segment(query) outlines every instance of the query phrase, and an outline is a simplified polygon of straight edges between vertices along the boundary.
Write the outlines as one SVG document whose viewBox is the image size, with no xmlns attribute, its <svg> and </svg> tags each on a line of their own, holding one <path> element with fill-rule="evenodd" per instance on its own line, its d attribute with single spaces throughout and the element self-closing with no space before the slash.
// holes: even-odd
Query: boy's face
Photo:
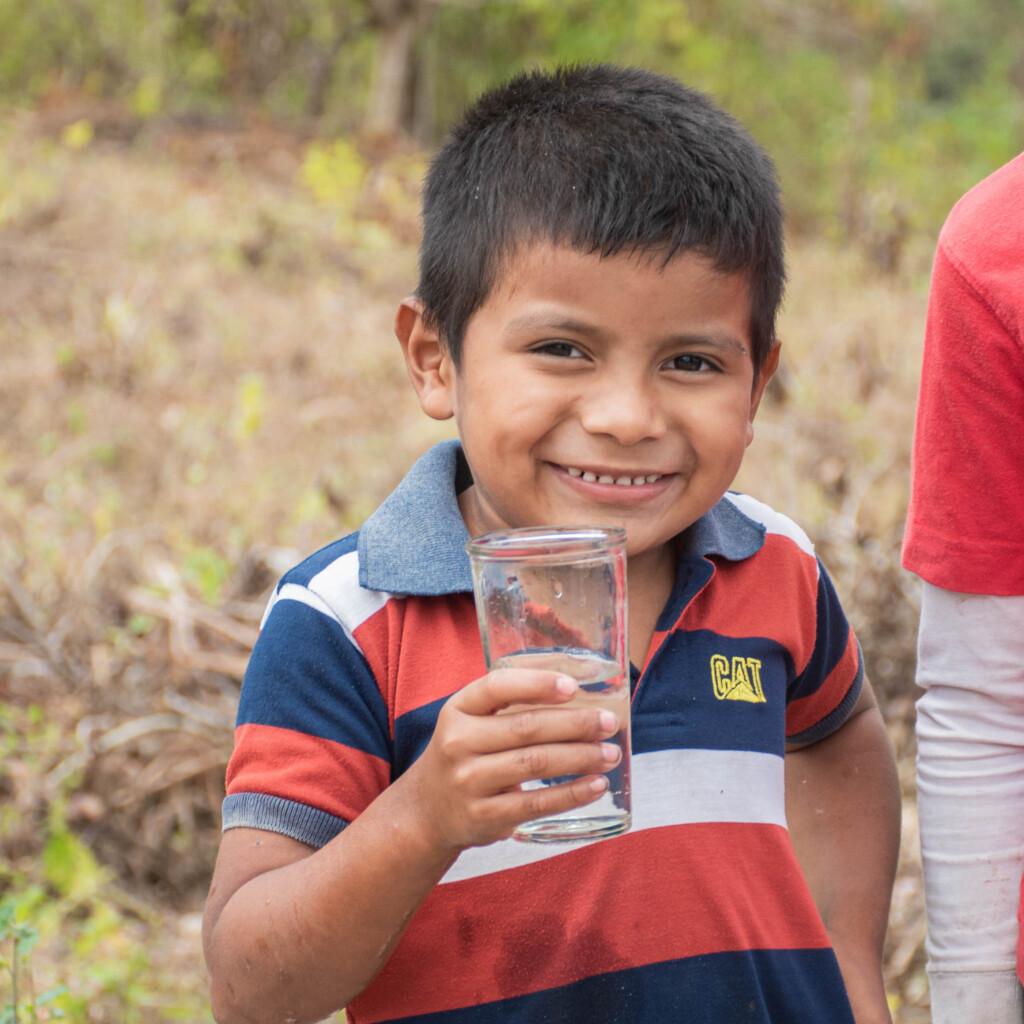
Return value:
<svg viewBox="0 0 1024 1024">
<path fill-rule="evenodd" d="M 404 304 L 395 323 L 423 409 L 438 420 L 454 415 L 475 484 L 459 498 L 470 535 L 515 526 L 594 524 L 625 526 L 631 563 L 639 554 L 656 554 L 718 501 L 733 480 L 752 436 L 752 423 L 762 392 L 778 361 L 777 345 L 755 382 L 752 363 L 747 275 L 723 275 L 695 253 L 680 254 L 661 270 L 660 262 L 624 255 L 603 258 L 545 242 L 522 248 L 500 276 L 486 302 L 469 320 L 458 370 L 433 332 L 424 326 L 415 300 Z"/>
</svg>

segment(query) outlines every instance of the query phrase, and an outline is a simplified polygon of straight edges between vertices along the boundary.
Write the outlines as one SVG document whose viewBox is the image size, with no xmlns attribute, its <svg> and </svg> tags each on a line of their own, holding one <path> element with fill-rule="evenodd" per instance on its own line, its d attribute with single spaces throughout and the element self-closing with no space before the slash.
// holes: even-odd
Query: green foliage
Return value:
<svg viewBox="0 0 1024 1024">
<path fill-rule="evenodd" d="M 0 898 L 0 974 L 7 973 L 10 979 L 10 1000 L 0 1002 L 0 1024 L 16 1024 L 63 1018 L 64 1012 L 59 1004 L 64 1002 L 69 989 L 64 985 L 55 985 L 36 996 L 33 990 L 30 972 L 28 976 L 29 992 L 23 999 L 24 989 L 18 983 L 26 976 L 29 958 L 39 939 L 39 932 L 25 921 L 20 901 L 10 897 Z M 9 958 L 3 954 L 8 947 L 10 951 Z"/>
<path fill-rule="evenodd" d="M 195 586 L 204 600 L 211 605 L 218 605 L 223 587 L 227 584 L 234 572 L 234 564 L 211 548 L 199 546 L 190 548 L 185 555 L 183 563 L 184 577 Z"/>
<path fill-rule="evenodd" d="M 24 807 L 4 806 L 0 821 L 0 849 L 9 837 L 37 832 L 41 855 L 18 861 L 0 857 L 0 1024 L 34 1024 L 62 1020 L 75 1024 L 147 1024 L 151 1021 L 185 1020 L 198 1023 L 211 1021 L 205 993 L 182 989 L 173 968 L 151 959 L 147 939 L 161 923 L 115 884 L 112 870 L 100 864 L 91 850 L 67 823 L 63 788 L 51 800 L 45 820 L 28 823 Z M 0 789 L 9 789 L 13 779 L 43 778 L 65 751 L 61 727 L 36 704 L 23 708 L 0 702 Z"/>
<path fill-rule="evenodd" d="M 628 0 L 485 0 L 479 3 L 422 4 L 421 33 L 408 61 L 409 90 L 428 120 L 425 128 L 435 139 L 478 91 L 524 67 L 576 61 L 613 61 L 659 68 L 713 94 L 751 129 L 777 161 L 792 222 L 843 239 L 924 229 L 935 232 L 950 204 L 967 186 L 1024 148 L 1024 90 L 1021 85 L 1024 20 L 1020 0 L 939 0 L 914 7 L 891 0 L 780 0 L 767 9 L 748 0 Z M 172 110 L 214 109 L 255 101 L 279 117 L 320 112 L 332 132 L 357 128 L 373 84 L 375 43 L 382 23 L 370 23 L 367 0 L 79 0 L 0 1 L 0 95 L 33 99 L 59 87 L 121 96 L 143 121 Z M 302 177 L 321 201 L 336 208 L 350 202 L 366 169 L 345 142 L 310 148 Z M 66 129 L 62 139 L 71 148 L 90 144 L 93 123 L 80 119 Z M 388 243 L 364 223 L 354 233 L 369 250 Z"/>
<path fill-rule="evenodd" d="M 351 139 L 341 138 L 330 141 L 314 142 L 308 146 L 299 174 L 300 181 L 319 205 L 333 213 L 335 233 L 351 248 L 369 253 L 379 253 L 393 250 L 398 241 L 396 235 L 409 234 L 409 226 L 418 224 L 420 185 L 426 170 L 426 162 L 420 154 L 398 154 L 372 165 Z"/>
<path fill-rule="evenodd" d="M 768 12 L 747 0 L 681 5 L 671 0 L 598 0 L 551 5 L 541 0 L 520 0 L 514 3 L 486 3 L 482 8 L 444 7 L 435 25 L 435 49 L 446 56 L 437 76 L 437 127 L 440 131 L 477 92 L 519 68 L 565 61 L 610 61 L 639 64 L 668 72 L 709 93 L 747 125 L 776 161 L 793 225 L 825 233 L 839 240 L 920 230 L 935 233 L 953 202 L 966 188 L 1024 148 L 1024 92 L 1020 85 L 1020 54 L 1024 49 L 1024 20 L 1019 0 L 938 0 L 932 9 L 915 12 L 888 0 L 780 3 Z"/>
<path fill-rule="evenodd" d="M 50 887 L 61 896 L 76 904 L 80 904 L 96 899 L 110 879 L 110 872 L 101 867 L 90 850 L 64 824 L 56 814 L 50 836 L 43 849 L 42 864 L 44 878 Z"/>
<path fill-rule="evenodd" d="M 162 108 L 164 83 L 158 75 L 151 74 L 143 77 L 136 88 L 133 96 L 132 105 L 134 111 L 140 118 L 148 119 L 157 115 Z"/>
<path fill-rule="evenodd" d="M 0 888 L 13 887 L 0 901 L 0 979 L 6 973 L 9 986 L 0 986 L 0 1024 L 34 1024 L 63 1019 L 73 1024 L 138 1024 L 153 1020 L 211 1021 L 209 1010 L 200 993 L 175 991 L 175 979 L 162 974 L 161 965 L 150 962 L 141 926 L 130 904 L 116 891 L 80 841 L 48 843 L 49 865 L 59 876 L 59 885 L 41 885 L 0 870 Z M 47 977 L 47 987 L 38 990 L 37 975 Z"/>
<path fill-rule="evenodd" d="M 234 439 L 241 444 L 251 439 L 257 432 L 263 420 L 266 398 L 266 388 L 263 376 L 255 373 L 245 375 L 239 383 L 232 429 Z"/>
<path fill-rule="evenodd" d="M 92 94 L 119 95 L 129 100 L 136 115 L 146 120 L 165 109 L 221 109 L 233 99 L 256 97 L 283 114 L 299 113 L 307 101 L 309 81 L 317 76 L 319 67 L 331 59 L 340 36 L 359 46 L 355 27 L 364 10 L 356 0 L 292 0 L 268 4 L 255 0 L 85 0 L 73 4 L 52 0 L 27 4 L 19 0 L 0 0 L 0 93 L 29 101 L 58 87 L 79 87 Z"/>
<path fill-rule="evenodd" d="M 94 125 L 87 119 L 80 119 L 66 126 L 61 133 L 61 140 L 65 146 L 73 150 L 83 149 L 92 142 L 94 135 Z"/>
<path fill-rule="evenodd" d="M 308 149 L 301 170 L 301 179 L 319 203 L 333 207 L 347 214 L 351 213 L 358 199 L 366 178 L 368 168 L 366 162 L 352 143 L 342 138 L 333 142 L 313 143 Z"/>
</svg>

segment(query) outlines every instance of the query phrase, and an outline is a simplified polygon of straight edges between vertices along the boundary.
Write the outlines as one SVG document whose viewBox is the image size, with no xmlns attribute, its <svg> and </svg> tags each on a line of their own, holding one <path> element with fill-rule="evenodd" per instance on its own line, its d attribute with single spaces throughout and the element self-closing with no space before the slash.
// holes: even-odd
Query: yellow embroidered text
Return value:
<svg viewBox="0 0 1024 1024">
<path fill-rule="evenodd" d="M 753 703 L 763 703 L 767 700 L 764 695 L 760 675 L 761 661 L 755 658 L 735 656 L 730 660 L 725 656 L 715 654 L 711 659 L 711 672 L 715 697 L 721 700 L 738 700 Z"/>
</svg>

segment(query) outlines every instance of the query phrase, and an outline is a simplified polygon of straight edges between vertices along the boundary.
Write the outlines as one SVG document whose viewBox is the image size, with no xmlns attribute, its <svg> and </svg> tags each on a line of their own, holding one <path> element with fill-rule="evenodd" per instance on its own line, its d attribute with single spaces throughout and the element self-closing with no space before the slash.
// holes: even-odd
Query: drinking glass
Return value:
<svg viewBox="0 0 1024 1024">
<path fill-rule="evenodd" d="M 471 539 L 467 544 L 473 571 L 475 600 L 487 669 L 522 667 L 559 671 L 577 680 L 580 688 L 572 701 L 557 708 L 588 706 L 612 710 L 621 728 L 609 741 L 621 746 L 622 756 L 616 767 L 606 773 L 610 786 L 600 799 L 588 805 L 519 825 L 513 836 L 525 842 L 550 842 L 607 837 L 625 832 L 630 825 L 630 687 L 628 665 L 625 530 L 616 527 L 582 526 L 553 528 L 541 527 L 493 532 Z M 570 781 L 574 775 L 525 782 L 522 788 L 538 788 Z M 528 705 L 516 705 L 505 712 L 519 711 Z"/>
</svg>

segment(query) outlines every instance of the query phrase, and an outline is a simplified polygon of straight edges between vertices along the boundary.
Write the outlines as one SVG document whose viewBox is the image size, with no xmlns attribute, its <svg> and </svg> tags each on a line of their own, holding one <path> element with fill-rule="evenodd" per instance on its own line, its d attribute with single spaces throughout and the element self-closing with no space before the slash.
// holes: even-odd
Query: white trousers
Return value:
<svg viewBox="0 0 1024 1024">
<path fill-rule="evenodd" d="M 918 805 L 928 927 L 926 945 L 934 1024 L 1024 1024 L 1024 995 L 1015 973 L 1017 914 L 1024 857 L 1024 596 L 998 597 L 954 593 L 924 584 L 916 682 L 926 691 L 917 703 Z"/>
</svg>

